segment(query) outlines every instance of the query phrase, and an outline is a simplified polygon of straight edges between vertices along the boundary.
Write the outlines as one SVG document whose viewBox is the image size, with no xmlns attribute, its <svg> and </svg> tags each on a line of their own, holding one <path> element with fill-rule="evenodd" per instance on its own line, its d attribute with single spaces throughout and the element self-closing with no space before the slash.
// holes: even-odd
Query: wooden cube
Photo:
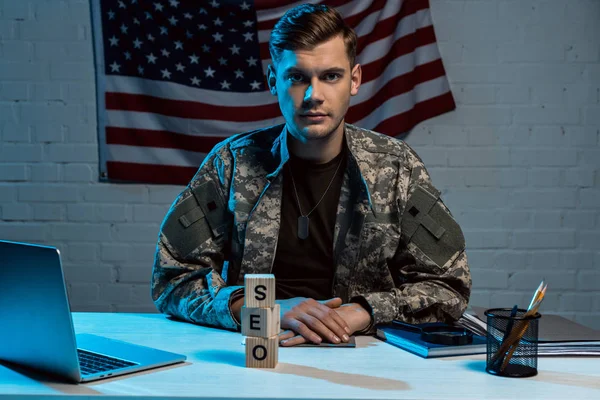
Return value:
<svg viewBox="0 0 600 400">
<path fill-rule="evenodd" d="M 242 307 L 241 314 L 241 331 L 243 336 L 264 337 L 268 337 L 279 334 L 280 328 L 280 305 L 275 303 L 275 306 L 270 308 L 256 308 Z"/>
<path fill-rule="evenodd" d="M 277 335 L 266 338 L 254 337 L 246 337 L 246 367 L 251 368 L 275 368 L 278 362 L 278 358 L 279 340 Z"/>
<path fill-rule="evenodd" d="M 275 304 L 275 278 L 273 274 L 246 274 L 244 279 L 245 283 L 245 296 L 244 305 L 249 308 L 272 308 Z"/>
</svg>

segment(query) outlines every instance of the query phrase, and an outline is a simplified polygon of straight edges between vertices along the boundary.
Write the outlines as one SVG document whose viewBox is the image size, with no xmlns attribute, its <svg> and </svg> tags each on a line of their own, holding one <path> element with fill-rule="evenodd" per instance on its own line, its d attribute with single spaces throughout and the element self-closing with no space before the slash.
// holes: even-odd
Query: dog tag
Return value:
<svg viewBox="0 0 600 400">
<path fill-rule="evenodd" d="M 306 216 L 300 216 L 298 219 L 298 238 L 302 239 L 306 239 L 308 237 L 309 233 L 309 218 Z"/>
</svg>

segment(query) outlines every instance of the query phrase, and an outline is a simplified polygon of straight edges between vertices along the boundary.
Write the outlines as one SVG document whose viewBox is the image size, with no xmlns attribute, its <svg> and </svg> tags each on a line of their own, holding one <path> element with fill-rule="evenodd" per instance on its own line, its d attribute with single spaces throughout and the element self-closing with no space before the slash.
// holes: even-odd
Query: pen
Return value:
<svg viewBox="0 0 600 400">
<path fill-rule="evenodd" d="M 499 357 L 508 352 L 508 354 L 504 360 L 501 370 L 505 368 L 517 347 L 522 337 L 525 333 L 529 324 L 527 320 L 517 322 L 517 326 L 513 328 L 507 338 L 503 342 L 496 353 L 492 358 L 491 362 L 495 363 Z M 525 319 L 536 314 L 544 297 L 547 286 L 542 282 L 534 294 L 527 311 L 523 317 Z"/>
<path fill-rule="evenodd" d="M 514 317 L 516 316 L 518 309 L 518 305 L 515 304 L 512 309 L 510 315 L 508 323 L 502 339 L 501 344 L 504 344 L 509 336 L 512 330 L 514 323 Z M 494 363 L 499 364 L 503 363 L 505 357 L 501 355 Z"/>
<path fill-rule="evenodd" d="M 540 285 L 536 291 L 529 306 L 527 311 L 524 316 L 526 318 L 535 315 L 537 312 L 545 295 L 547 285 L 542 281 Z M 506 356 L 502 365 L 500 371 L 503 371 L 507 366 L 521 339 L 527 330 L 529 325 L 529 321 L 523 321 L 522 326 L 513 339 L 509 342 L 512 347 Z M 513 335 L 509 335 L 509 339 L 510 337 Z"/>
</svg>

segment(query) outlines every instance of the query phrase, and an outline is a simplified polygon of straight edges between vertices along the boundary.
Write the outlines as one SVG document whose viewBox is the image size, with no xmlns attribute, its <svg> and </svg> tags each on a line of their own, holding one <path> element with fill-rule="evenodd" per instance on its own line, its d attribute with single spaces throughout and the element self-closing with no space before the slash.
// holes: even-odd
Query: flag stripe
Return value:
<svg viewBox="0 0 600 400">
<path fill-rule="evenodd" d="M 113 180 L 118 181 L 162 184 L 167 184 L 186 185 L 197 170 L 197 167 L 186 167 L 167 165 L 138 164 L 125 162 L 107 161 L 107 174 Z"/>
<path fill-rule="evenodd" d="M 325 4 L 331 7 L 337 8 L 348 2 L 350 0 L 309 0 L 293 2 L 286 1 L 284 6 L 281 5 L 283 1 L 277 0 L 272 1 L 270 0 L 255 0 L 254 4 L 258 17 L 265 16 L 262 18 L 280 18 L 287 10 L 300 5 L 309 3 L 312 4 Z M 364 1 L 366 0 L 359 0 Z"/>
<path fill-rule="evenodd" d="M 205 156 L 205 153 L 195 152 L 182 149 L 154 147 L 145 147 L 129 145 L 113 144 L 107 144 L 108 154 L 107 161 L 122 161 L 140 164 L 146 163 L 160 165 L 172 165 L 186 167 L 198 167 Z"/>
<path fill-rule="evenodd" d="M 207 120 L 191 120 L 186 118 L 182 118 L 159 115 L 151 113 L 116 110 L 110 110 L 106 112 L 107 120 L 107 127 L 133 128 L 145 130 L 161 130 L 197 136 L 212 136 L 225 138 L 233 134 L 262 128 L 266 126 L 279 124 L 283 122 L 283 117 L 279 116 L 275 119 L 244 122 L 238 122 Z"/>
<path fill-rule="evenodd" d="M 175 100 L 184 100 L 197 102 L 200 99 L 206 99 L 210 100 L 210 104 L 218 106 L 230 106 L 233 104 L 240 106 L 268 105 L 278 101 L 267 91 L 252 92 L 240 94 L 236 92 L 216 91 L 187 86 L 178 83 L 157 81 L 127 76 L 116 76 L 112 75 L 107 81 L 106 86 L 106 92 L 119 92 L 135 94 L 144 94 L 156 97 Z"/>
<path fill-rule="evenodd" d="M 376 125 L 374 131 L 385 132 L 391 131 L 402 132 L 406 132 L 419 123 L 440 114 L 440 111 L 447 112 L 454 110 L 456 106 L 451 91 L 444 94 L 418 103 L 411 111 L 395 115 L 384 120 Z"/>
<path fill-rule="evenodd" d="M 307 3 L 316 4 L 321 2 L 321 0 L 308 0 L 291 3 L 287 4 L 284 6 L 281 5 L 281 1 L 277 0 L 254 0 L 254 6 L 257 12 L 257 14 L 269 10 L 279 10 L 277 9 L 286 10 L 289 8 L 297 6 L 301 4 Z M 281 14 L 285 13 L 281 10 Z"/>
<path fill-rule="evenodd" d="M 196 152 L 208 153 L 215 145 L 224 140 L 224 137 L 214 136 L 192 136 L 166 131 L 148 130 L 108 127 L 106 130 L 106 140 L 108 144 L 118 144 L 134 146 L 172 148 L 181 149 Z"/>
<path fill-rule="evenodd" d="M 178 100 L 167 100 L 154 96 L 107 92 L 106 95 L 106 109 L 111 110 L 144 111 L 162 115 L 181 117 L 192 119 L 208 119 L 239 122 L 246 122 L 258 119 L 262 120 L 275 118 L 281 114 L 277 103 L 265 105 L 259 105 L 252 107 L 227 107 L 217 106 L 207 103 Z"/>
</svg>

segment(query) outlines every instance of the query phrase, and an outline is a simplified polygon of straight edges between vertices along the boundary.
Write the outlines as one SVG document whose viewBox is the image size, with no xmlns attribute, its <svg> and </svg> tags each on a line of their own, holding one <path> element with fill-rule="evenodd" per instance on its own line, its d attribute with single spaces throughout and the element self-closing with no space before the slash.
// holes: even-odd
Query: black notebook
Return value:
<svg viewBox="0 0 600 400">
<path fill-rule="evenodd" d="M 426 342 L 421 339 L 421 333 L 402 328 L 400 325 L 391 324 L 389 325 L 383 325 L 378 327 L 376 334 L 378 338 L 388 343 L 425 358 L 479 354 L 486 354 L 486 338 L 482 336 L 474 335 L 472 343 L 463 345 L 445 345 Z M 430 324 L 413 325 L 419 328 L 432 325 Z"/>
</svg>

